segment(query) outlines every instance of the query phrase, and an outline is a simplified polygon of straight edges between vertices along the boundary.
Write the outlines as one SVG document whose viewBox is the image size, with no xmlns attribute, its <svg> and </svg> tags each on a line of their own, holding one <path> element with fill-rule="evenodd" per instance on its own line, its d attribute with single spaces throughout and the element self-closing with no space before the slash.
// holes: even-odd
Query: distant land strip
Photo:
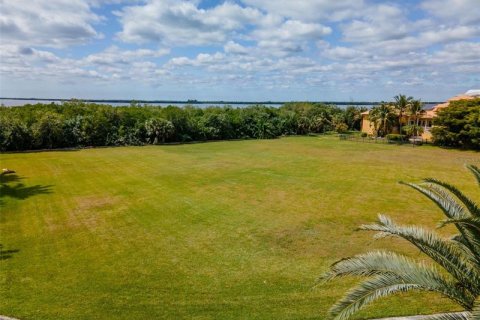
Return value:
<svg viewBox="0 0 480 320">
<path fill-rule="evenodd" d="M 0 100 L 23 100 L 46 101 L 66 101 L 77 100 L 85 102 L 100 103 L 124 103 L 128 104 L 132 103 L 147 104 L 184 104 L 188 105 L 203 104 L 210 104 L 214 105 L 218 104 L 227 105 L 280 105 L 291 102 L 299 102 L 318 103 L 334 105 L 375 105 L 381 103 L 377 101 L 359 101 L 303 101 L 299 100 L 293 101 L 234 101 L 214 100 L 210 101 L 194 100 L 139 100 L 133 99 L 129 100 L 121 99 L 80 99 L 74 98 L 70 99 L 48 98 L 22 98 L 0 97 Z M 437 104 L 445 102 L 443 101 L 439 102 L 422 102 L 425 104 Z"/>
</svg>

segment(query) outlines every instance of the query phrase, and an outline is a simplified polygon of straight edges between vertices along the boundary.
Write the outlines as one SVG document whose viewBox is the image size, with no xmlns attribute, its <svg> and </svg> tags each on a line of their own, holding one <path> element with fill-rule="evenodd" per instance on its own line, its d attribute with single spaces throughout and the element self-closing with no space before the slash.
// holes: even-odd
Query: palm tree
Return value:
<svg viewBox="0 0 480 320">
<path fill-rule="evenodd" d="M 402 131 L 402 125 L 401 121 L 403 116 L 407 110 L 413 99 L 414 98 L 410 96 L 408 97 L 405 95 L 399 94 L 394 97 L 395 102 L 394 103 L 394 108 L 398 113 L 398 118 L 399 132 L 401 135 Z"/>
<path fill-rule="evenodd" d="M 423 108 L 423 103 L 419 100 L 412 100 L 408 107 L 407 111 L 409 116 L 413 118 L 415 122 L 414 132 L 415 136 L 418 136 L 419 134 L 418 130 L 419 126 L 419 120 L 420 116 L 424 114 L 426 112 Z"/>
<path fill-rule="evenodd" d="M 371 302 L 385 296 L 413 290 L 435 291 L 450 299 L 465 309 L 465 313 L 457 314 L 439 315 L 431 319 L 480 319 L 480 206 L 453 185 L 432 178 L 424 180 L 422 184 L 405 183 L 430 199 L 441 209 L 447 218 L 440 225 L 453 224 L 460 233 L 451 238 L 445 238 L 429 230 L 413 225 L 399 225 L 386 216 L 380 215 L 377 224 L 363 225 L 359 229 L 378 232 L 377 238 L 390 236 L 405 239 L 434 261 L 436 265 L 426 264 L 393 252 L 383 251 L 374 251 L 340 260 L 332 265 L 327 273 L 322 276 L 323 281 L 352 275 L 369 277 L 369 278 L 351 290 L 331 308 L 330 313 L 337 320 L 347 319 L 353 314 Z M 472 165 L 466 167 L 472 172 L 480 187 L 480 169 Z"/>
<path fill-rule="evenodd" d="M 376 106 L 372 108 L 369 114 L 369 118 L 371 122 L 375 127 L 376 132 L 379 127 L 383 135 L 387 134 L 389 125 L 390 125 L 394 116 L 394 112 L 390 104 L 382 101 L 381 104 Z"/>
</svg>

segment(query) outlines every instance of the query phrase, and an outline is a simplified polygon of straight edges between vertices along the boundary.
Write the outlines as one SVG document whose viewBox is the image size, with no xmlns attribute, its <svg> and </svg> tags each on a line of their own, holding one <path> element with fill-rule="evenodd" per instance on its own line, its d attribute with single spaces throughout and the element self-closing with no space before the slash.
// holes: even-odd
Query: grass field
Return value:
<svg viewBox="0 0 480 320">
<path fill-rule="evenodd" d="M 480 165 L 480 154 L 425 146 L 415 147 L 368 144 L 340 141 L 333 137 L 294 137 L 272 140 L 219 142 L 187 145 L 107 148 L 0 155 L 1 166 L 16 170 L 18 175 L 3 178 L 0 202 L 0 242 L 3 246 L 0 264 L 0 314 L 28 319 L 325 319 L 328 307 L 359 279 L 348 279 L 312 289 L 316 279 L 334 260 L 375 248 L 394 249 L 420 259 L 425 258 L 403 242 L 390 240 L 373 241 L 370 233 L 354 231 L 359 224 L 372 222 L 378 213 L 387 213 L 400 222 L 422 224 L 434 228 L 442 216 L 439 209 L 415 191 L 398 184 L 398 180 L 413 181 L 432 176 L 455 184 L 476 200 L 480 199 L 473 179 L 462 165 L 467 162 Z M 357 319 L 384 316 L 458 310 L 456 306 L 436 294 L 409 294 L 382 300 L 358 315 Z"/>
</svg>

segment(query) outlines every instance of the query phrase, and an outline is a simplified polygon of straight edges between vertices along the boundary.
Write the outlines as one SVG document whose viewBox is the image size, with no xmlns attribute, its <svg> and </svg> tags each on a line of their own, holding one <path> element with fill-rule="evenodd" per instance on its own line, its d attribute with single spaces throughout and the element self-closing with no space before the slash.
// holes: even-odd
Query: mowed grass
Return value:
<svg viewBox="0 0 480 320">
<path fill-rule="evenodd" d="M 416 148 L 340 141 L 333 137 L 292 137 L 273 140 L 234 141 L 168 146 L 103 148 L 83 150 L 9 154 L 0 154 L 1 166 L 17 170 L 18 179 L 4 180 L 0 201 L 0 242 L 7 253 L 0 262 L 0 314 L 26 319 L 325 319 L 330 306 L 360 279 L 352 278 L 313 288 L 317 277 L 337 259 L 377 248 L 393 249 L 426 261 L 424 256 L 400 240 L 373 240 L 371 233 L 354 231 L 358 225 L 375 221 L 377 213 L 387 213 L 399 222 L 420 224 L 433 228 L 443 218 L 439 209 L 415 191 L 397 183 L 401 180 L 418 182 L 423 177 L 434 177 L 453 183 L 475 199 L 480 200 L 477 187 L 463 163 L 480 164 L 480 154 L 425 146 Z M 438 295 L 414 293 L 381 300 L 358 315 L 355 319 L 458 310 L 457 306 Z"/>
</svg>

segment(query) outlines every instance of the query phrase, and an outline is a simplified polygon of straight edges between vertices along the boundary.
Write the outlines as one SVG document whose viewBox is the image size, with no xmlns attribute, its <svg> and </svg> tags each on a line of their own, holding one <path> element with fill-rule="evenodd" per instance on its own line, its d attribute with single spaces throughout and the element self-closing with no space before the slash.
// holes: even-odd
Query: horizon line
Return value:
<svg viewBox="0 0 480 320">
<path fill-rule="evenodd" d="M 244 101 L 214 100 L 198 100 L 194 99 L 180 100 L 157 100 L 135 99 L 98 99 L 76 98 L 42 98 L 30 97 L 26 98 L 22 97 L 0 97 L 0 100 L 27 100 L 50 101 L 68 101 L 77 100 L 85 102 L 94 102 L 129 103 L 156 103 L 156 104 L 160 103 L 189 104 L 233 104 L 231 105 L 240 104 L 260 104 L 273 105 L 299 102 L 318 103 L 342 105 L 372 105 L 381 103 L 383 101 L 322 101 L 302 100 L 280 101 L 265 100 L 261 101 Z M 423 101 L 424 104 L 438 104 L 446 101 Z"/>
</svg>

